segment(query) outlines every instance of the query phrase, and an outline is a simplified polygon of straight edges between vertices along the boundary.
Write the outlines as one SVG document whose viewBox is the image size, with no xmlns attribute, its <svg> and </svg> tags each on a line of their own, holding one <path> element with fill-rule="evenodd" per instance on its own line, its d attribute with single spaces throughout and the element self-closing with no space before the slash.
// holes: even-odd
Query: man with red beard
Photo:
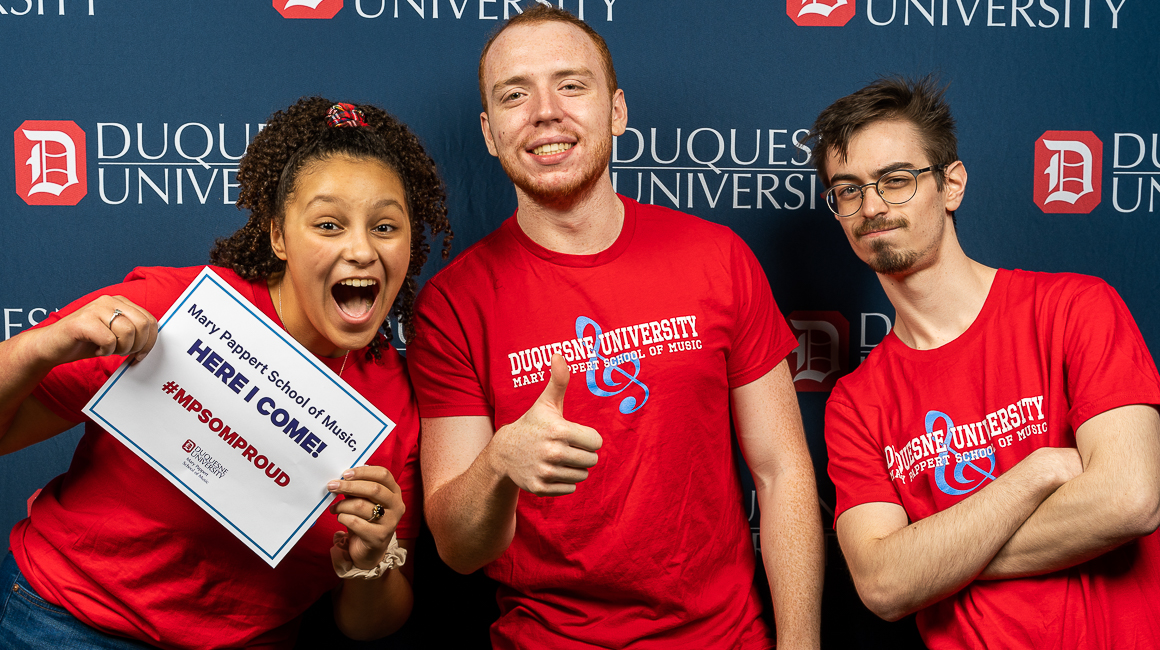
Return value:
<svg viewBox="0 0 1160 650">
<path fill-rule="evenodd" d="M 463 253 L 427 284 L 417 302 L 417 336 L 409 344 L 410 365 L 424 417 L 421 455 L 427 517 L 442 559 L 463 574 L 482 568 L 499 583 L 500 618 L 491 629 L 495 648 L 771 648 L 776 643 L 753 582 L 754 556 L 731 444 L 730 415 L 755 482 L 761 511 L 761 550 L 772 591 L 778 648 L 818 647 L 822 543 L 814 477 L 785 356 L 797 345 L 772 298 L 766 276 L 749 249 L 730 230 L 683 214 L 616 195 L 607 170 L 613 136 L 624 132 L 628 113 L 605 43 L 590 27 L 562 10 L 539 5 L 508 22 L 486 45 L 479 65 L 483 138 L 516 186 L 519 211 L 496 231 Z"/>
<path fill-rule="evenodd" d="M 817 117 L 812 134 L 816 167 L 829 187 L 823 195 L 857 255 L 874 270 L 897 313 L 895 327 L 855 371 L 839 380 L 827 404 L 826 439 L 837 498 L 835 529 L 859 594 L 873 612 L 891 621 L 917 610 L 918 631 L 931 649 L 1017 648 L 1031 650 L 1051 648 L 1117 649 L 1160 647 L 1160 532 L 1160 377 L 1132 316 L 1114 290 L 1098 278 L 1067 273 L 1042 273 L 990 268 L 967 257 L 958 242 L 954 214 L 963 202 L 968 173 L 957 155 L 953 120 L 941 90 L 930 80 L 882 79 L 834 103 Z"/>
</svg>

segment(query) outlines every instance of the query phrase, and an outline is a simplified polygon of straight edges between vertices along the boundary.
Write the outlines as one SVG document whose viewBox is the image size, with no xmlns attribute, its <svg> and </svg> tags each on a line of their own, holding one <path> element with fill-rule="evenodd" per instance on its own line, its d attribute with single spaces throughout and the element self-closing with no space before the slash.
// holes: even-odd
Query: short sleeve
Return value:
<svg viewBox="0 0 1160 650">
<path fill-rule="evenodd" d="M 727 365 L 729 388 L 735 388 L 759 379 L 776 366 L 798 345 L 775 302 L 765 272 L 748 246 L 733 233 L 730 251 L 733 297 L 737 310 Z"/>
<path fill-rule="evenodd" d="M 479 415 L 494 416 L 471 358 L 470 345 L 467 334 L 471 326 L 463 321 L 441 289 L 430 280 L 419 294 L 415 306 L 416 337 L 407 345 L 408 366 L 417 396 L 422 417 L 446 417 Z"/>
<path fill-rule="evenodd" d="M 416 539 L 419 535 L 422 522 L 422 488 L 419 461 L 418 431 L 419 423 L 416 418 L 409 421 L 409 426 L 413 429 L 407 434 L 408 446 L 406 457 L 398 471 L 394 473 L 394 477 L 400 489 L 405 511 L 396 528 L 396 534 L 399 539 Z"/>
<path fill-rule="evenodd" d="M 846 397 L 840 382 L 827 402 L 825 416 L 825 439 L 829 462 L 828 473 L 836 488 L 835 525 L 839 516 L 848 509 L 865 503 L 884 502 L 902 504 L 900 497 L 891 480 L 882 449 L 872 437 L 867 426 L 859 416 L 859 412 L 846 401 Z"/>
<path fill-rule="evenodd" d="M 1108 410 L 1131 404 L 1160 404 L 1160 381 L 1154 361 L 1132 316 L 1118 293 L 1102 280 L 1078 292 L 1068 304 L 1064 339 L 1065 367 L 1071 404 L 1067 420 L 1074 431 L 1090 418 Z"/>
</svg>

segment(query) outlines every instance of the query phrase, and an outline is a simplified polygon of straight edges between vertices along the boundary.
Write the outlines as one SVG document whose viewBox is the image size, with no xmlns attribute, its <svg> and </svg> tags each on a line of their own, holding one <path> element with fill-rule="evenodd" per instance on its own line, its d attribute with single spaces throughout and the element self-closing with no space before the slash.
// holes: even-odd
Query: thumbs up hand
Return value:
<svg viewBox="0 0 1160 650">
<path fill-rule="evenodd" d="M 569 370 L 562 356 L 557 354 L 552 357 L 550 378 L 542 394 L 522 417 L 498 430 L 490 443 L 499 470 L 520 488 L 539 496 L 560 496 L 573 493 L 577 484 L 588 477 L 588 469 L 597 463 L 597 451 L 602 445 L 602 439 L 595 429 L 570 422 L 564 418 L 564 398 L 569 379 Z"/>
</svg>

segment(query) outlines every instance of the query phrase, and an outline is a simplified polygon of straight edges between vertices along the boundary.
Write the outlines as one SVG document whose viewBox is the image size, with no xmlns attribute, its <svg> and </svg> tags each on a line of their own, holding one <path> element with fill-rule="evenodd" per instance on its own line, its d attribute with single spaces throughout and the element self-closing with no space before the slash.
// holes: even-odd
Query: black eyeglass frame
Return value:
<svg viewBox="0 0 1160 650">
<path fill-rule="evenodd" d="M 917 193 L 917 183 L 919 175 L 928 171 L 934 172 L 944 170 L 948 165 L 944 164 L 936 164 L 920 169 L 908 169 L 902 168 L 889 171 L 879 177 L 876 181 L 860 185 L 848 183 L 844 183 L 831 186 L 821 193 L 821 197 L 829 210 L 839 218 L 847 218 L 855 215 L 861 210 L 865 197 L 865 188 L 873 186 L 883 202 L 892 205 L 900 205 L 909 202 Z M 885 178 L 897 172 L 908 172 L 915 178 L 914 193 L 903 201 L 890 201 L 886 199 L 881 189 L 878 185 Z M 858 205 L 851 213 L 843 215 L 839 213 L 836 207 L 829 198 L 838 187 L 853 187 L 859 189 L 860 197 Z"/>
</svg>

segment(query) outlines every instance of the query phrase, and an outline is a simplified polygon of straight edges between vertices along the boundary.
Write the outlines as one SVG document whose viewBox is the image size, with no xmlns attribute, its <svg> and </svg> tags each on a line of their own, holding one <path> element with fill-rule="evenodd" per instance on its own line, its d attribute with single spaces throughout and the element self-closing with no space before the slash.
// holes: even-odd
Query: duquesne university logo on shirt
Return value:
<svg viewBox="0 0 1160 650">
<path fill-rule="evenodd" d="M 591 317 L 581 315 L 575 319 L 575 337 L 538 345 L 507 354 L 514 388 L 536 385 L 548 380 L 552 355 L 560 353 L 568 364 L 570 373 L 584 375 L 587 389 L 596 397 L 619 397 L 618 410 L 623 414 L 635 413 L 647 403 L 650 393 L 648 386 L 641 378 L 642 368 L 648 364 L 648 357 L 701 350 L 703 346 L 697 327 L 697 315 L 679 315 L 607 329 Z"/>
<path fill-rule="evenodd" d="M 343 8 L 343 0 L 273 0 L 273 6 L 284 18 L 293 19 L 331 19 Z"/>
<path fill-rule="evenodd" d="M 85 133 L 76 123 L 69 121 L 47 121 L 27 120 L 14 131 L 15 171 L 15 184 L 18 195 L 29 205 L 46 205 L 75 206 L 87 193 L 87 179 L 85 143 Z"/>
<path fill-rule="evenodd" d="M 968 423 L 956 425 L 951 416 L 940 410 L 929 410 L 924 417 L 924 431 L 899 446 L 887 445 L 883 451 L 891 479 L 904 484 L 915 481 L 920 473 L 932 472 L 936 486 L 945 494 L 953 496 L 967 495 L 997 478 L 996 448 L 1003 449 L 1034 435 L 1041 435 L 1048 432 L 1042 394 L 1016 400 L 979 418 L 968 418 Z"/>
</svg>

